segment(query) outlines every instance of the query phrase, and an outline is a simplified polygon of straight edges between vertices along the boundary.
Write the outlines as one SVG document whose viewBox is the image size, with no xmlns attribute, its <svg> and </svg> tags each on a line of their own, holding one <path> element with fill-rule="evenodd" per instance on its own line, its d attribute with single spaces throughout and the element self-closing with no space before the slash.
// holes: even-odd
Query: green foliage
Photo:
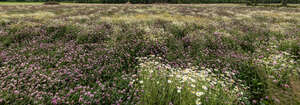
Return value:
<svg viewBox="0 0 300 105">
<path fill-rule="evenodd" d="M 260 68 L 249 61 L 243 61 L 245 62 L 241 62 L 234 64 L 236 67 L 236 69 L 241 73 L 236 77 L 238 78 L 245 81 L 245 85 L 249 86 L 251 88 L 249 88 L 251 92 L 251 100 L 259 100 L 262 96 L 263 98 L 267 88 L 266 72 L 265 74 L 263 68 Z"/>
<path fill-rule="evenodd" d="M 281 3 L 281 0 L 267 0 L 269 1 L 261 0 L 254 1 L 252 0 L 248 1 L 244 0 L 57 0 L 55 1 L 64 2 L 69 2 L 86 3 L 128 3 L 126 2 L 135 3 L 141 3 L 145 4 L 156 3 L 179 3 L 177 4 L 183 3 L 187 4 L 192 3 L 242 3 L 247 2 L 248 5 L 253 5 L 257 3 Z M 50 2 L 47 0 L 30 1 L 27 0 L 26 2 L 47 2 L 51 5 L 52 4 L 58 4 L 52 1 Z M 24 0 L 0 0 L 3 1 L 7 1 L 14 2 L 12 1 L 19 2 L 24 2 L 26 1 Z M 287 1 L 289 3 L 299 3 L 299 1 L 297 0 L 284 0 Z"/>
</svg>

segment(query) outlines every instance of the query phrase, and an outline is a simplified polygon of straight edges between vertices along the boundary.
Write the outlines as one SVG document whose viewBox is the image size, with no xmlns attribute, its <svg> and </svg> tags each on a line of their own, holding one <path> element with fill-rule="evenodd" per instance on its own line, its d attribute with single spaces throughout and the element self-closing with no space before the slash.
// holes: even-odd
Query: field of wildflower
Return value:
<svg viewBox="0 0 300 105">
<path fill-rule="evenodd" d="M 68 4 L 45 6 L 47 5 L 0 5 L 0 105 L 62 105 L 66 104 L 79 105 L 95 104 L 102 105 L 300 105 L 300 8 L 270 7 L 249 7 L 237 4 L 210 4 L 160 5 L 122 4 L 118 5 L 86 4 Z"/>
</svg>

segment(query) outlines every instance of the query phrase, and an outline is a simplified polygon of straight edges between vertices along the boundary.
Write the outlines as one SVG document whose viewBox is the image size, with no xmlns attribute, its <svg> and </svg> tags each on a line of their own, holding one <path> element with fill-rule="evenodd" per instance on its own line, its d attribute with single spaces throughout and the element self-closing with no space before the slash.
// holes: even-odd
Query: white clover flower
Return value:
<svg viewBox="0 0 300 105">
<path fill-rule="evenodd" d="M 295 61 L 294 60 L 290 60 L 290 63 L 295 63 Z"/>
<path fill-rule="evenodd" d="M 235 74 L 233 71 L 232 73 L 233 77 Z"/>
<path fill-rule="evenodd" d="M 221 86 L 223 87 L 227 86 L 223 83 L 221 83 Z"/>
<path fill-rule="evenodd" d="M 171 67 L 168 63 L 168 65 L 166 65 L 166 69 L 171 69 Z"/>
<path fill-rule="evenodd" d="M 177 89 L 181 90 L 182 88 L 183 87 L 177 86 Z"/>
<path fill-rule="evenodd" d="M 150 31 L 151 33 L 151 29 L 148 27 L 144 28 L 145 31 L 149 33 Z"/>
<path fill-rule="evenodd" d="M 172 81 L 170 80 L 166 81 L 169 83 L 172 83 Z"/>
<path fill-rule="evenodd" d="M 198 98 L 196 101 L 196 105 L 201 105 L 202 104 L 200 99 Z"/>
<path fill-rule="evenodd" d="M 184 70 L 188 71 L 192 71 L 192 69 L 188 68 Z"/>
<path fill-rule="evenodd" d="M 202 87 L 204 90 L 208 90 L 208 88 L 207 87 L 203 85 Z"/>
<path fill-rule="evenodd" d="M 183 72 L 184 74 L 188 74 L 189 73 L 189 69 L 185 69 Z"/>
<path fill-rule="evenodd" d="M 197 93 L 195 91 L 191 91 L 192 95 L 193 94 Z"/>
<path fill-rule="evenodd" d="M 196 80 L 191 78 L 191 80 L 190 78 L 191 82 L 195 83 L 196 81 Z"/>
<path fill-rule="evenodd" d="M 183 81 L 185 81 L 189 78 L 186 76 L 184 76 L 182 77 Z"/>
<path fill-rule="evenodd" d="M 143 67 L 145 66 L 147 66 L 143 63 L 138 64 Z"/>
<path fill-rule="evenodd" d="M 214 81 L 209 82 L 213 85 L 218 84 Z"/>
<path fill-rule="evenodd" d="M 141 81 L 138 82 L 142 84 L 143 84 L 143 83 L 142 79 Z"/>
<path fill-rule="evenodd" d="M 283 54 L 287 55 L 291 55 L 287 52 L 283 52 Z"/>
<path fill-rule="evenodd" d="M 195 85 L 193 84 L 191 84 L 191 87 L 195 88 Z"/>
<path fill-rule="evenodd" d="M 135 82 L 131 81 L 130 84 L 131 85 Z"/>
<path fill-rule="evenodd" d="M 211 69 L 207 69 L 208 72 L 212 72 L 212 70 Z"/>
<path fill-rule="evenodd" d="M 196 92 L 196 96 L 200 97 L 201 96 L 205 94 L 202 92 L 198 92 L 200 91 Z"/>
<path fill-rule="evenodd" d="M 153 73 L 153 70 L 148 71 L 151 73 Z"/>
<path fill-rule="evenodd" d="M 180 78 L 182 76 L 180 75 L 176 75 L 176 78 Z"/>
<path fill-rule="evenodd" d="M 238 87 L 234 87 L 234 91 L 238 91 L 239 90 Z"/>
<path fill-rule="evenodd" d="M 177 92 L 180 93 L 181 93 L 181 89 L 178 89 Z"/>
</svg>

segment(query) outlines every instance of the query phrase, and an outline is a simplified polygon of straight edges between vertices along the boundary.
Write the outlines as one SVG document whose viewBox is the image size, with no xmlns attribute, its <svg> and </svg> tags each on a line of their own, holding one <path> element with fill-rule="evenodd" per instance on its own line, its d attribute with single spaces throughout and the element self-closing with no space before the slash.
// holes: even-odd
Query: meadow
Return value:
<svg viewBox="0 0 300 105">
<path fill-rule="evenodd" d="M 240 4 L 147 4 L 67 4 L 57 5 L 25 4 L 19 5 L 11 3 L 0 4 L 0 105 L 10 104 L 15 105 L 49 105 L 78 104 L 87 105 L 91 104 L 110 105 L 300 105 L 300 9 L 298 4 L 294 8 L 280 7 L 250 7 Z"/>
</svg>

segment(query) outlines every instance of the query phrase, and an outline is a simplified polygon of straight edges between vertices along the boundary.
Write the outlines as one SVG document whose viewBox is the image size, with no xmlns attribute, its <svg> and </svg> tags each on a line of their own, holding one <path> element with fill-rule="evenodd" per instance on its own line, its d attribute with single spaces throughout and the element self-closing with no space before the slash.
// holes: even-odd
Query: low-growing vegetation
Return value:
<svg viewBox="0 0 300 105">
<path fill-rule="evenodd" d="M 0 104 L 31 104 L 35 105 L 44 104 L 51 104 L 55 105 L 68 104 L 139 105 L 279 105 L 300 105 L 300 80 L 300 8 L 251 7 L 236 4 L 158 5 L 112 5 L 90 4 L 64 5 L 0 5 Z"/>
</svg>

